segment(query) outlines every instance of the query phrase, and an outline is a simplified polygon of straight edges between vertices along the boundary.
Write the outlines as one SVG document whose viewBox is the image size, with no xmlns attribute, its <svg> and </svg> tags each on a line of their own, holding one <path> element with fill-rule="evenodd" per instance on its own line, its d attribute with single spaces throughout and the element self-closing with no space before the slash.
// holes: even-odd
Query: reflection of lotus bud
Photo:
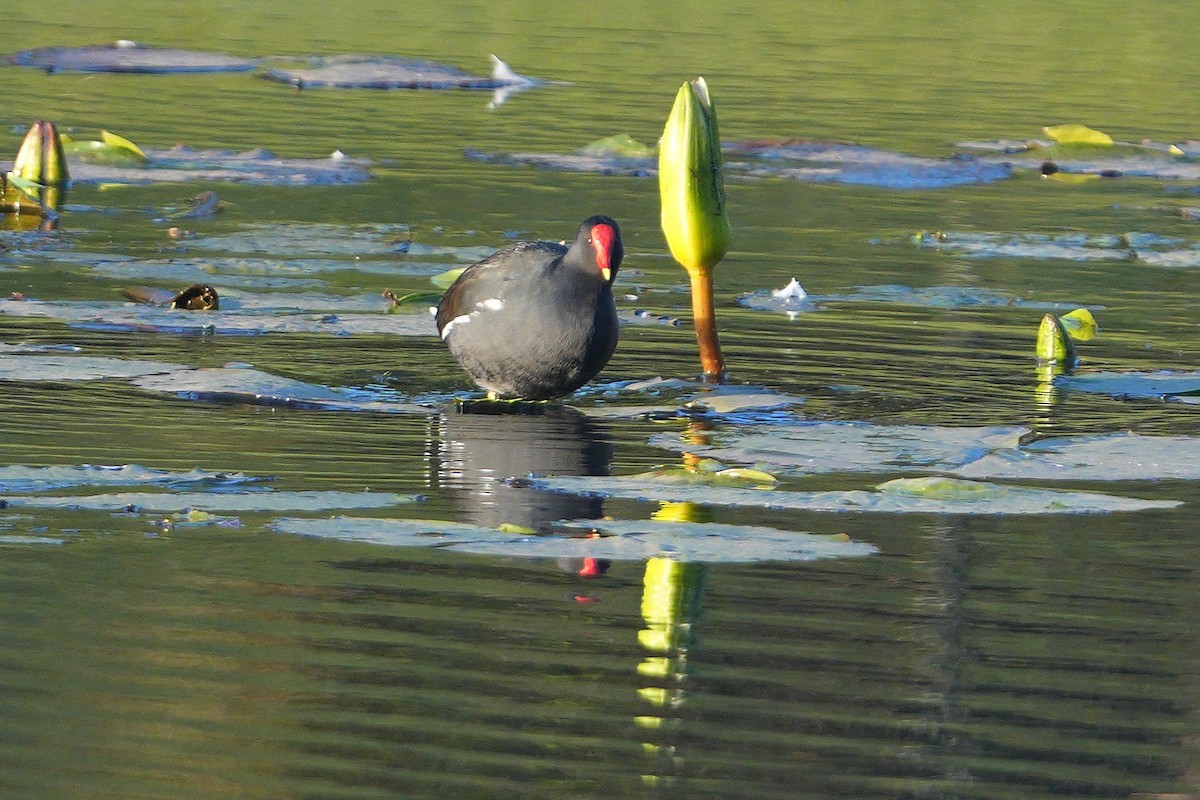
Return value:
<svg viewBox="0 0 1200 800">
<path fill-rule="evenodd" d="M 48 187 L 64 187 L 69 179 L 68 169 L 61 139 L 54 122 L 38 120 L 30 128 L 14 161 L 12 173 L 19 178 Z"/>
<path fill-rule="evenodd" d="M 1078 359 L 1070 338 L 1062 323 L 1055 315 L 1048 313 L 1043 317 L 1038 330 L 1036 348 L 1037 358 L 1042 362 L 1059 364 L 1069 367 L 1074 366 Z"/>
<path fill-rule="evenodd" d="M 726 214 L 720 141 L 716 112 L 703 77 L 683 84 L 678 92 L 661 140 L 659 159 L 659 182 L 661 201 L 661 224 L 673 257 L 689 271 L 710 269 L 723 258 L 728 247 L 731 230 Z"/>
<path fill-rule="evenodd" d="M 706 569 L 703 563 L 681 562 L 665 556 L 648 559 L 645 570 L 641 612 L 648 627 L 639 632 L 639 642 L 650 652 L 665 653 L 690 644 L 692 626 L 698 617 Z"/>
</svg>

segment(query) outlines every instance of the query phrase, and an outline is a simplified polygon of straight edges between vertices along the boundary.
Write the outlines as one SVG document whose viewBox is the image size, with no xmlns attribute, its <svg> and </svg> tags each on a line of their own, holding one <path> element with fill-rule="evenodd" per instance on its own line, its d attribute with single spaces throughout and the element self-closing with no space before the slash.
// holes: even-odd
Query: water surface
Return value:
<svg viewBox="0 0 1200 800">
<path fill-rule="evenodd" d="M 1181 143 L 1196 134 L 1193 76 L 1184 68 L 1200 13 L 1187 5 L 1130 11 L 1120 3 L 754 5 L 559 4 L 543 12 L 512 2 L 393 5 L 195 2 L 181 9 L 97 2 L 15 7 L 4 16 L 9 49 L 128 40 L 253 57 L 373 54 L 425 58 L 486 74 L 493 51 L 523 74 L 566 83 L 528 89 L 489 111 L 490 91 L 297 90 L 248 74 L 107 76 L 0 66 L 0 153 L 14 153 L 27 123 L 44 117 L 86 139 L 108 128 L 152 149 L 188 146 L 323 160 L 336 150 L 369 164 L 363 184 L 292 186 L 239 181 L 76 185 L 56 234 L 0 232 L 0 290 L 95 314 L 0 315 L 0 376 L 21 357 L 95 357 L 96 374 L 2 380 L 0 466 L 74 468 L 57 487 L 2 486 L 14 502 L 0 513 L 0 797 L 626 797 L 1114 798 L 1197 795 L 1196 482 L 1186 455 L 1156 471 L 1153 452 L 1114 437 L 1084 471 L 977 475 L 992 482 L 1179 505 L 1106 514 L 832 512 L 543 493 L 512 477 L 635 475 L 717 445 L 740 453 L 727 466 L 751 466 L 771 455 L 749 437 L 821 422 L 869 425 L 881 450 L 823 440 L 835 470 L 769 464 L 787 493 L 871 491 L 886 480 L 951 472 L 984 444 L 947 429 L 1011 428 L 1000 458 L 1042 437 L 1200 436 L 1197 404 L 1048 385 L 1031 358 L 1043 307 L 1092 307 L 1101 327 L 1076 374 L 1200 371 L 1193 252 L 1200 230 L 1180 210 L 1200 205 L 1194 181 L 1127 177 L 1064 183 L 1021 169 L 994 183 L 914 190 L 765 176 L 731 178 L 727 192 L 736 239 L 716 278 L 722 339 L 735 381 L 804 402 L 685 418 L 675 410 L 700 389 L 683 274 L 665 254 L 653 178 L 546 170 L 466 159 L 464 151 L 565 154 L 617 132 L 653 144 L 679 83 L 700 73 L 710 81 L 726 140 L 827 139 L 922 158 L 950 158 L 957 142 L 1039 139 L 1044 125 L 1081 121 L 1127 142 Z M 518 237 L 566 238 L 594 211 L 620 220 L 628 254 L 619 282 L 626 318 L 619 350 L 597 382 L 547 417 L 482 420 L 454 415 L 452 399 L 475 391 L 419 317 L 386 316 L 379 292 L 431 290 L 429 277 Z M 581 560 L 488 555 L 285 533 L 280 518 L 414 520 L 553 529 L 563 519 L 635 522 L 657 515 L 698 531 L 713 523 L 840 537 L 876 552 L 808 561 L 688 564 L 616 560 L 597 578 Z M 220 288 L 254 329 L 240 334 L 113 325 L 125 285 L 182 286 L 200 276 Z M 199 514 L 102 506 L 93 495 L 196 491 L 238 495 Z M 795 279 L 819 302 L 795 315 L 738 302 Z M 138 382 L 149 361 L 207 389 L 176 394 Z M 191 196 L 212 188 L 228 206 L 211 219 L 172 219 Z M 83 465 L 135 465 L 151 470 L 127 485 L 103 485 Z M 342 404 L 254 400 L 284 383 Z M 912 426 L 941 459 L 930 468 L 892 426 Z M 196 469 L 245 479 L 170 483 Z M 283 512 L 272 495 L 325 492 Z M 67 506 L 20 505 L 16 497 L 78 497 Z M 1003 240 L 1022 248 L 979 253 L 960 244 Z M 1062 237 L 1113 256 L 1071 258 Z M 945 233 L 944 247 L 913 239 L 919 231 Z M 684 385 L 622 389 L 659 376 Z M 352 505 L 365 491 L 391 505 Z"/>
</svg>

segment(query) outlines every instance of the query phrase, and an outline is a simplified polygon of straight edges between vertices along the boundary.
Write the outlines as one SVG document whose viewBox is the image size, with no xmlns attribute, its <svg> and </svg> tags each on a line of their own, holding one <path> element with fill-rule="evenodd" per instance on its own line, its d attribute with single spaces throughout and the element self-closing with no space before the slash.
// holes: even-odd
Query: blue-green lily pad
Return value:
<svg viewBox="0 0 1200 800">
<path fill-rule="evenodd" d="M 803 492 L 669 484 L 634 477 L 562 477 L 536 479 L 533 484 L 538 488 L 596 497 L 616 497 L 651 502 L 689 502 L 704 505 L 826 512 L 903 513 L 985 515 L 1074 514 L 1166 509 L 1178 506 L 1180 502 L 1151 500 L 1098 493 L 1022 487 L 943 477 L 903 478 L 885 482 L 869 490 Z"/>
<path fill-rule="evenodd" d="M 976 158 L 925 158 L 850 144 L 819 142 L 731 142 L 723 143 L 726 174 L 731 177 L 756 178 L 786 178 L 819 183 L 834 182 L 905 190 L 934 189 L 971 184 L 989 183 L 1011 177 L 1012 169 L 1007 164 Z M 470 149 L 465 153 L 468 158 L 507 165 L 528 165 L 550 170 L 647 177 L 658 174 L 654 157 L 585 149 L 573 153 L 491 153 Z"/>
<path fill-rule="evenodd" d="M 260 405 L 340 411 L 364 411 L 380 413 L 429 413 L 429 406 L 383 398 L 377 394 L 361 390 L 329 387 L 281 377 L 254 368 L 217 368 L 189 369 L 169 374 L 146 375 L 133 381 L 134 385 L 147 391 L 169 394 L 187 399 L 215 402 L 234 402 Z"/>
<path fill-rule="evenodd" d="M 531 558 L 570 558 L 589 557 L 619 560 L 641 560 L 665 555 L 679 560 L 713 562 L 803 561 L 825 558 L 864 556 L 876 552 L 875 547 L 836 536 L 821 536 L 762 527 L 704 523 L 581 520 L 566 527 L 578 531 L 578 535 L 527 536 L 506 533 L 493 529 L 435 520 L 375 519 L 338 517 L 330 519 L 281 519 L 272 524 L 277 531 L 290 534 L 405 547 L 442 547 L 461 552 Z"/>
<path fill-rule="evenodd" d="M 884 426 L 858 422 L 818 422 L 786 425 L 769 425 L 748 429 L 729 428 L 709 434 L 710 444 L 697 444 L 682 434 L 662 434 L 652 437 L 651 444 L 729 462 L 760 466 L 768 471 L 792 475 L 843 472 L 948 471 L 974 461 L 998 448 L 1013 447 L 1028 429 L 1017 427 L 957 427 L 912 425 Z"/>
<path fill-rule="evenodd" d="M 956 469 L 955 474 L 965 477 L 1034 480 L 1095 481 L 1160 480 L 1171 479 L 1200 480 L 1200 438 L 1184 436 L 1146 436 L 1124 432 L 1094 436 L 1044 439 L 1015 448 L 994 450 L 981 458 Z"/>
<path fill-rule="evenodd" d="M 282 158 L 268 151 L 260 149 L 243 152 L 213 149 L 198 150 L 181 145 L 170 149 L 143 148 L 148 159 L 133 166 L 88 163 L 68 155 L 71 179 L 75 183 L 131 184 L 220 182 L 294 186 L 363 184 L 370 176 L 365 161 L 350 158 L 337 151 L 327 158 Z"/>
<path fill-rule="evenodd" d="M 897 284 L 854 287 L 851 291 L 828 294 L 806 294 L 798 300 L 792 295 L 780 295 L 781 290 L 758 290 L 744 294 L 738 298 L 739 304 L 751 309 L 784 313 L 793 319 L 800 314 L 819 310 L 829 303 L 842 302 L 879 302 L 933 308 L 955 309 L 983 307 L 1016 308 L 1051 311 L 1079 308 L 1080 303 L 1067 301 L 1057 302 L 1027 300 L 1002 291 L 980 287 L 934 286 L 930 287 L 913 287 Z"/>
<path fill-rule="evenodd" d="M 1055 380 L 1055 385 L 1065 389 L 1106 394 L 1123 398 L 1145 398 L 1166 399 L 1189 403 L 1200 403 L 1200 372 L 1155 371 L 1151 372 L 1102 372 L 1060 377 Z"/>
<path fill-rule="evenodd" d="M 13 507 L 104 510 L 109 511 L 140 511 L 158 513 L 183 512 L 189 510 L 248 512 L 317 512 L 338 509 L 373 509 L 415 502 L 416 497 L 383 492 L 314 491 L 262 491 L 242 493 L 220 492 L 127 492 L 87 495 L 6 495 L 5 500 Z"/>
<path fill-rule="evenodd" d="M 499 58 L 492 56 L 492 74 L 486 76 L 469 73 L 457 67 L 413 58 L 378 56 L 343 55 L 324 57 L 311 57 L 292 64 L 278 63 L 262 73 L 264 78 L 304 88 L 422 89 L 427 90 L 464 88 L 469 89 L 527 88 L 542 82 L 515 73 Z"/>
<path fill-rule="evenodd" d="M 365 334 L 381 334 L 403 336 L 432 336 L 437 334 L 432 318 L 425 309 L 414 309 L 412 313 L 388 314 L 388 302 L 380 293 L 341 298 L 328 296 L 274 293 L 259 295 L 222 291 L 220 310 L 190 311 L 123 301 L 18 301 L 0 300 L 0 315 L 50 318 L 91 330 L 220 335 L 255 335 L 271 333 L 315 333 L 341 336 Z"/>
<path fill-rule="evenodd" d="M 157 373 L 171 373 L 189 369 L 182 365 L 163 362 L 77 355 L 0 355 L 0 381 L 51 382 L 95 381 L 111 378 L 125 379 Z"/>
<path fill-rule="evenodd" d="M 216 52 L 154 47 L 126 40 L 111 44 L 77 47 L 59 46 L 23 50 L 8 57 L 12 64 L 40 69 L 50 72 L 89 72 L 175 74 L 249 71 L 257 67 L 257 60 Z"/>
<path fill-rule="evenodd" d="M 170 487 L 194 485 L 204 485 L 216 487 L 235 487 L 263 480 L 238 473 L 208 471 L 197 468 L 185 471 L 176 471 L 148 468 L 136 464 L 118 465 L 96 465 L 85 464 L 38 467 L 19 465 L 0 466 L 0 493 L 27 493 L 81 486 L 156 485 Z"/>
<path fill-rule="evenodd" d="M 66 543 L 65 539 L 44 536 L 11 534 L 0 535 L 0 546 L 26 546 L 49 545 L 61 545 Z"/>
</svg>

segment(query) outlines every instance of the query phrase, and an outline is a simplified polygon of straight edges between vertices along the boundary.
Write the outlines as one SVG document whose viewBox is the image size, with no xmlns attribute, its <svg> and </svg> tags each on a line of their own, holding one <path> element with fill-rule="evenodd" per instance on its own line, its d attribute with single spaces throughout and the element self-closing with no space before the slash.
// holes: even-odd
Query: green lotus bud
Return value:
<svg viewBox="0 0 1200 800">
<path fill-rule="evenodd" d="M 724 257 L 729 243 L 731 231 L 725 208 L 721 146 L 716 113 L 705 80 L 701 77 L 683 84 L 678 92 L 662 136 L 659 155 L 659 183 L 661 203 L 661 225 L 673 257 L 689 271 L 710 269 Z"/>
<path fill-rule="evenodd" d="M 14 176 L 43 186 L 62 187 L 68 183 L 69 175 L 61 138 L 53 122 L 38 120 L 30 127 L 14 161 L 12 172 Z"/>
<path fill-rule="evenodd" d="M 1077 362 L 1078 358 L 1069 336 L 1061 321 L 1055 315 L 1048 313 L 1043 317 L 1038 330 L 1036 346 L 1036 351 L 1039 361 L 1073 366 Z"/>
</svg>

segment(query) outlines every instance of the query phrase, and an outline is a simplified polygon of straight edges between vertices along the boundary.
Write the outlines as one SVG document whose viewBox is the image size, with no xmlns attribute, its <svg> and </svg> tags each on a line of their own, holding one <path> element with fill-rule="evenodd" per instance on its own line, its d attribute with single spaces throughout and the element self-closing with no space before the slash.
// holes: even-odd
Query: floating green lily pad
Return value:
<svg viewBox="0 0 1200 800">
<path fill-rule="evenodd" d="M 306 58 L 292 64 L 279 63 L 263 71 L 262 76 L 268 79 L 305 88 L 428 89 L 469 89 L 528 88 L 540 82 L 517 74 L 502 61 L 493 55 L 493 74 L 485 76 L 469 73 L 457 67 L 418 59 L 397 57 L 344 55 L 340 56 Z"/>
<path fill-rule="evenodd" d="M 140 333 L 160 333 L 226 335 L 256 335 L 272 333 L 315 333 L 340 336 L 367 334 L 410 336 L 434 336 L 437 329 L 425 308 L 412 307 L 404 313 L 387 314 L 388 302 L 383 296 L 374 294 L 342 298 L 328 296 L 274 293 L 253 295 L 225 291 L 222 287 L 221 309 L 198 312 L 126 302 L 0 300 L 0 316 L 54 318 L 82 329 Z"/>
<path fill-rule="evenodd" d="M 899 513 L 986 515 L 1070 514 L 1152 510 L 1178 507 L 1179 502 L 1150 500 L 1097 493 L 1021 487 L 941 477 L 899 479 L 881 484 L 870 490 L 803 492 L 667 484 L 634 477 L 564 477 L 536 479 L 533 484 L 538 488 L 594 497 L 616 497 L 651 502 L 688 502 L 712 506 L 745 507 L 826 512 Z"/>
<path fill-rule="evenodd" d="M 1185 436 L 1144 436 L 1132 433 L 1113 433 L 1094 436 L 1044 439 L 1015 448 L 994 450 L 981 458 L 954 470 L 958 475 L 971 478 L 1080 481 L 1152 481 L 1173 479 L 1200 480 L 1200 438 Z M 1200 391 L 1200 376 L 1196 384 Z"/>
<path fill-rule="evenodd" d="M 158 513 L 184 512 L 190 509 L 202 509 L 208 511 L 255 512 L 317 512 L 338 509 L 370 509 L 388 507 L 417 501 L 415 497 L 382 492 L 309 491 L 258 491 L 246 493 L 214 492 L 126 492 L 90 495 L 8 495 L 4 498 L 10 506 L 34 508 L 64 508 L 115 511 L 125 510 Z"/>
<path fill-rule="evenodd" d="M 504 533 L 499 530 L 436 520 L 375 519 L 337 517 L 330 519 L 279 519 L 272 526 L 281 533 L 403 547 L 439 547 L 464 552 L 512 557 L 543 558 L 571 558 L 590 557 L 617 560 L 638 560 L 666 556 L 680 560 L 711 562 L 800 561 L 823 558 L 858 557 L 877 552 L 872 545 L 854 542 L 839 536 L 821 536 L 762 527 L 703 523 L 580 520 L 566 526 L 578 534 L 537 536 Z"/>
<path fill-rule="evenodd" d="M 791 475 L 844 472 L 948 471 L 974 461 L 996 449 L 1013 447 L 1028 429 L 1016 427 L 883 426 L 859 422 L 818 422 L 786 425 L 769 425 L 711 432 L 708 445 L 695 444 L 687 435 L 663 434 L 652 437 L 651 444 L 729 462 L 754 465 Z"/>
<path fill-rule="evenodd" d="M 257 60 L 216 52 L 154 47 L 129 41 L 120 41 L 112 44 L 77 47 L 58 46 L 23 50 L 9 57 L 10 63 L 20 66 L 31 67 L 51 72 L 90 72 L 176 74 L 249 71 L 257 67 Z"/>
<path fill-rule="evenodd" d="M 934 286 L 930 287 L 914 287 L 898 284 L 858 286 L 849 291 L 827 294 L 807 294 L 800 300 L 777 296 L 777 290 L 763 289 L 744 294 L 738 298 L 738 304 L 751 309 L 784 313 L 794 318 L 799 314 L 820 310 L 825 304 L 840 302 L 876 302 L 932 308 L 954 309 L 984 307 L 997 308 L 1022 308 L 1051 311 L 1078 307 L 1078 303 L 1027 300 L 1002 291 L 980 287 Z"/>
<path fill-rule="evenodd" d="M 339 411 L 364 411 L 380 413 L 429 413 L 430 408 L 419 404 L 381 398 L 376 394 L 359 390 L 336 388 L 289 379 L 251 368 L 226 368 L 187 369 L 171 374 L 146 375 L 133 381 L 134 385 L 146 391 L 165 393 L 188 399 L 212 402 L 233 402 L 259 405 Z"/>
<path fill-rule="evenodd" d="M 27 493 L 81 486 L 152 485 L 171 487 L 193 485 L 210 485 L 216 487 L 233 487 L 264 480 L 239 473 L 206 471 L 198 468 L 185 471 L 174 471 L 149 468 L 134 464 L 105 466 L 84 464 L 38 467 L 19 465 L 0 466 L 0 493 Z"/>
<path fill-rule="evenodd" d="M 1147 398 L 1166 399 L 1189 403 L 1200 403 L 1200 372 L 1157 371 L 1153 372 L 1101 372 L 1070 376 L 1063 376 L 1055 380 L 1055 385 L 1065 389 L 1106 394 L 1124 398 Z"/>
<path fill-rule="evenodd" d="M 1012 176 L 1012 167 L 1003 163 L 973 158 L 925 158 L 850 144 L 828 142 L 774 141 L 724 141 L 724 168 L 727 175 L 751 178 L 787 178 L 817 183 L 832 182 L 906 190 L 931 189 L 994 182 Z M 548 170 L 648 177 L 657 175 L 657 166 L 652 155 L 642 155 L 590 145 L 578 152 L 566 154 L 538 153 L 489 153 L 470 149 L 464 154 L 469 158 L 497 164 L 534 166 Z"/>
<path fill-rule="evenodd" d="M 297 186 L 358 184 L 368 180 L 367 162 L 350 158 L 339 152 L 325 158 L 283 158 L 263 149 L 240 152 L 212 149 L 199 150 L 180 145 L 170 149 L 144 148 L 146 159 L 130 163 L 92 163 L 68 154 L 72 183 L 132 184 L 218 182 Z"/>
<path fill-rule="evenodd" d="M 157 373 L 170 373 L 189 370 L 186 366 L 164 362 L 131 360 L 116 358 L 75 355 L 6 355 L 0 354 L 0 381 L 51 382 L 93 381 L 114 378 L 126 379 Z"/>
</svg>

